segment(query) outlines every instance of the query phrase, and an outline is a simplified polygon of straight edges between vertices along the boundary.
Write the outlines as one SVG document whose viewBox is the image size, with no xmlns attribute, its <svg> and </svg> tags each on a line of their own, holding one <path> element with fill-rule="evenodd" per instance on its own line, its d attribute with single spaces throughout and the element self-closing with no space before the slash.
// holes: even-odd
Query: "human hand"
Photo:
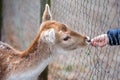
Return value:
<svg viewBox="0 0 120 80">
<path fill-rule="evenodd" d="M 109 43 L 109 39 L 107 35 L 108 34 L 104 34 L 100 35 L 92 39 L 91 38 L 91 42 L 92 46 L 96 46 L 94 47 L 98 46 L 103 47 Z"/>
</svg>

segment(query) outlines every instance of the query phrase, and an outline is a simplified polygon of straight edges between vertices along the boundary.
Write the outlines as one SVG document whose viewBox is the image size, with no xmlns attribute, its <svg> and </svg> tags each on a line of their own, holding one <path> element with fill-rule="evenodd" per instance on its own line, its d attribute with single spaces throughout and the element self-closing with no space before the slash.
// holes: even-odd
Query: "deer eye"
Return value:
<svg viewBox="0 0 120 80">
<path fill-rule="evenodd" d="M 66 41 L 71 38 L 68 36 L 67 36 L 62 40 Z"/>
</svg>

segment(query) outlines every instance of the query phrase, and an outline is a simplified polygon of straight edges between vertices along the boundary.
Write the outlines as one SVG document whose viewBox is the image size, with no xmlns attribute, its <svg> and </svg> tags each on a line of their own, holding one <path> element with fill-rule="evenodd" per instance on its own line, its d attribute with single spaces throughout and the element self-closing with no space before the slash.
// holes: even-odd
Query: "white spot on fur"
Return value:
<svg viewBox="0 0 120 80">
<path fill-rule="evenodd" d="M 4 50 L 5 46 L 4 45 L 0 45 L 0 48 L 3 48 Z"/>
<path fill-rule="evenodd" d="M 14 61 L 13 64 L 17 64 L 20 63 L 20 60 L 16 61 Z"/>
<path fill-rule="evenodd" d="M 0 52 L 0 57 L 3 56 L 2 52 L 1 54 Z"/>
<path fill-rule="evenodd" d="M 11 68 L 12 69 L 13 66 L 12 63 L 9 63 L 7 70 L 8 72 Z"/>
<path fill-rule="evenodd" d="M 10 61 L 10 57 L 7 57 L 6 62 L 9 62 Z"/>
</svg>

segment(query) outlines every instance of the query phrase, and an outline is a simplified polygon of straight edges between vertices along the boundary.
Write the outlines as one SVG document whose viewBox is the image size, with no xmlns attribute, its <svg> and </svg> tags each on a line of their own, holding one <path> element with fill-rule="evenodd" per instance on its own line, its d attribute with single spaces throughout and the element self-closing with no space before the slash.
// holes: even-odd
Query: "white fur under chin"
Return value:
<svg viewBox="0 0 120 80">
<path fill-rule="evenodd" d="M 51 61 L 52 63 L 53 57 L 54 56 L 50 56 L 49 58 L 45 60 L 35 68 L 26 72 L 21 73 L 17 73 L 11 74 L 11 77 L 10 75 L 9 79 L 6 80 L 37 80 L 37 79 L 40 74 L 46 67 Z"/>
</svg>

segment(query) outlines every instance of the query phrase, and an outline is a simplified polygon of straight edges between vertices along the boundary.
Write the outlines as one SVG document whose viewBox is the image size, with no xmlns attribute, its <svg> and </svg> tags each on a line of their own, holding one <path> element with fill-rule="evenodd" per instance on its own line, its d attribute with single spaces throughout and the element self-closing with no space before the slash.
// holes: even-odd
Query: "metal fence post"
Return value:
<svg viewBox="0 0 120 80">
<path fill-rule="evenodd" d="M 42 21 L 42 17 L 45 7 L 46 3 L 50 5 L 50 0 L 40 0 L 40 24 Z M 48 80 L 48 65 L 45 69 L 40 75 L 38 79 L 39 80 Z"/>
</svg>

